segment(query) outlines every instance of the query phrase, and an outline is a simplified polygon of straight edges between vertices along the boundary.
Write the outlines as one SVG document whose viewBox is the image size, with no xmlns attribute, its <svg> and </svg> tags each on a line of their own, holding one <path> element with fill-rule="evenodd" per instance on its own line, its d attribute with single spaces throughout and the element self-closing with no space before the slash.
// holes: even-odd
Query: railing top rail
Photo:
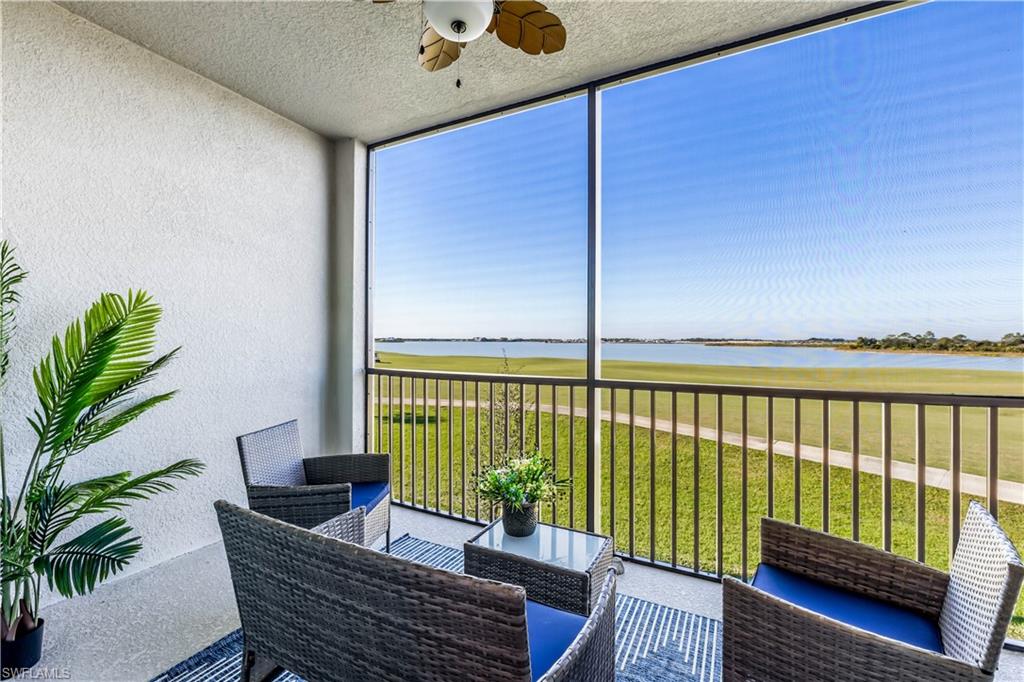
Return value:
<svg viewBox="0 0 1024 682">
<path fill-rule="evenodd" d="M 856 401 L 872 403 L 898 403 L 949 406 L 956 405 L 962 406 L 1024 408 L 1024 396 L 1010 396 L 959 394 L 940 394 L 901 392 L 885 392 L 837 389 L 824 389 L 727 384 L 723 385 L 610 379 L 596 379 L 595 384 L 598 388 L 651 390 L 669 392 L 717 394 L 753 397 L 798 398 L 845 401 Z"/>
<path fill-rule="evenodd" d="M 599 388 L 665 392 L 716 394 L 735 396 L 813 399 L 875 403 L 917 404 L 942 406 L 1024 408 L 1024 396 L 1010 396 L 961 394 L 942 394 L 782 387 L 754 386 L 749 385 L 685 383 L 622 379 L 595 379 L 594 386 Z M 567 386 L 587 386 L 587 379 L 579 377 L 561 377 L 526 375 L 489 374 L 372 367 L 367 372 L 372 375 L 465 381 Z"/>
<path fill-rule="evenodd" d="M 561 377 L 515 374 L 493 374 L 458 372 L 449 372 L 425 370 L 371 367 L 367 370 L 370 375 L 375 375 L 399 377 L 413 377 L 419 379 L 434 379 L 488 383 L 486 382 L 536 385 L 573 386 L 587 386 L 587 379 L 579 377 Z"/>
</svg>

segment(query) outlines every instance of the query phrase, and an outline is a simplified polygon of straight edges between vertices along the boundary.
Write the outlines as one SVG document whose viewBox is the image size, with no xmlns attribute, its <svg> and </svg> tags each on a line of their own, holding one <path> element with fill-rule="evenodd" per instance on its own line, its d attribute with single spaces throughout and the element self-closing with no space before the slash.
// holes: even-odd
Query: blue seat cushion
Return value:
<svg viewBox="0 0 1024 682">
<path fill-rule="evenodd" d="M 532 680 L 536 680 L 546 673 L 568 648 L 585 624 L 586 617 L 554 608 L 531 600 L 526 600 L 526 616 Z"/>
<path fill-rule="evenodd" d="M 353 509 L 363 505 L 368 513 L 390 494 L 390 487 L 388 482 L 383 482 L 375 482 L 351 483 L 351 492 L 352 496 L 351 505 Z"/>
<path fill-rule="evenodd" d="M 840 622 L 895 640 L 938 653 L 943 653 L 941 635 L 937 624 L 925 616 L 895 605 L 831 586 L 783 569 L 767 564 L 761 564 L 757 569 L 752 585 L 784 600 Z"/>
</svg>

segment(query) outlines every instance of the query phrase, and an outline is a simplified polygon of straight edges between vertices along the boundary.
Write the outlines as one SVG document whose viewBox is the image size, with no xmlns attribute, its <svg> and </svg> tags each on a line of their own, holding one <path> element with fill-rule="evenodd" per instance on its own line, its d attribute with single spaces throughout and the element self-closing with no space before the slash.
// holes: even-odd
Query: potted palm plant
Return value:
<svg viewBox="0 0 1024 682">
<path fill-rule="evenodd" d="M 517 537 L 527 537 L 535 531 L 537 523 L 537 503 L 554 499 L 561 488 L 567 485 L 567 481 L 555 479 L 550 463 L 538 453 L 520 458 L 511 458 L 502 466 L 489 469 L 482 474 L 477 484 L 477 488 L 481 497 L 494 503 L 503 505 L 502 522 L 506 534 Z"/>
<path fill-rule="evenodd" d="M 0 423 L 0 539 L 2 543 L 2 610 L 0 614 L 3 678 L 36 665 L 41 653 L 44 620 L 39 617 L 42 584 L 68 598 L 93 591 L 98 584 L 124 568 L 143 546 L 121 512 L 129 504 L 172 489 L 176 480 L 199 474 L 205 465 L 189 458 L 139 476 L 125 471 L 73 483 L 63 479 L 64 465 L 91 446 L 109 438 L 153 408 L 173 398 L 173 391 L 140 398 L 137 394 L 175 356 L 177 349 L 151 360 L 161 308 L 144 292 L 128 292 L 127 296 L 105 293 L 60 336 L 54 336 L 50 352 L 34 369 L 33 377 L 39 405 L 28 419 L 37 437 L 34 448 L 25 454 L 24 474 L 19 483 L 8 479 L 8 462 Z M 9 367 L 8 345 L 14 330 L 14 307 L 18 300 L 18 286 L 27 276 L 14 259 L 12 249 L 6 241 L 0 242 L 0 391 Z M 93 525 L 86 523 L 97 515 L 105 517 Z"/>
</svg>

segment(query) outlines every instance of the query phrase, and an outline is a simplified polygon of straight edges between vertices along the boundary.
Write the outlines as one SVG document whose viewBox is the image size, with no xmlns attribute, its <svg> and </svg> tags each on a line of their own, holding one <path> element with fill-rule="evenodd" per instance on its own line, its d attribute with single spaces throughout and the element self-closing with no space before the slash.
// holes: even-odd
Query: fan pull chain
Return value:
<svg viewBox="0 0 1024 682">
<path fill-rule="evenodd" d="M 458 42 L 457 45 L 459 58 L 456 63 L 456 77 L 455 85 L 457 89 L 461 89 L 461 53 L 466 47 L 467 43 Z M 461 38 L 466 26 L 460 22 L 460 27 L 457 29 L 453 23 L 453 28 L 459 33 L 459 37 Z"/>
</svg>

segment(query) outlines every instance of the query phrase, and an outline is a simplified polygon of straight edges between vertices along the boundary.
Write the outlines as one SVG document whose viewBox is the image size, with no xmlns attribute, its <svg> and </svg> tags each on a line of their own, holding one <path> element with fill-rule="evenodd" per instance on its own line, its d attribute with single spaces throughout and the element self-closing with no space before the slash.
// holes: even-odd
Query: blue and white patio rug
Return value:
<svg viewBox="0 0 1024 682">
<path fill-rule="evenodd" d="M 721 678 L 722 622 L 620 593 L 617 597 L 616 630 L 616 658 L 617 680 L 631 682 L 718 682 Z M 240 675 L 242 641 L 240 630 L 236 630 L 213 644 L 155 678 L 152 682 L 234 682 Z M 392 553 L 411 560 L 451 570 L 462 571 L 464 559 L 460 550 L 405 535 L 392 542 Z M 290 673 L 282 673 L 275 682 L 302 682 L 300 678 Z"/>
</svg>

